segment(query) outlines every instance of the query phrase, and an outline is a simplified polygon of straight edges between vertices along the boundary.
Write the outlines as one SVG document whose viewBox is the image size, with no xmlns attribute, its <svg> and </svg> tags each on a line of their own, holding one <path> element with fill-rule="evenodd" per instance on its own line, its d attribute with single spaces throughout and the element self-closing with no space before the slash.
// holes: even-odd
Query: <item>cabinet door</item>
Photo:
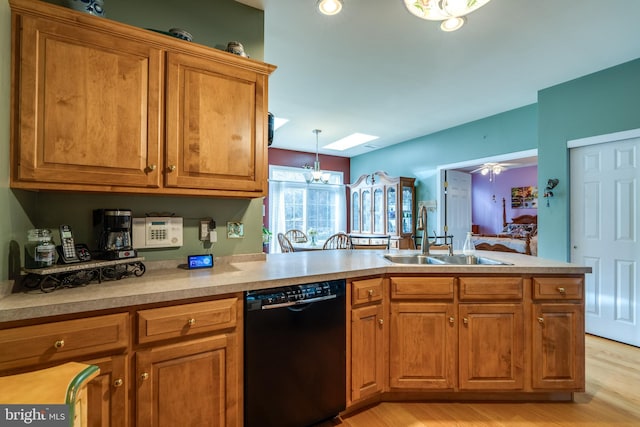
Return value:
<svg viewBox="0 0 640 427">
<path fill-rule="evenodd" d="M 449 303 L 408 303 L 400 302 L 391 304 L 390 357 L 390 387 L 405 389 L 454 389 L 456 378 L 455 372 L 456 364 L 456 322 L 453 305 Z"/>
<path fill-rule="evenodd" d="M 238 427 L 242 425 L 240 381 L 241 375 L 236 333 L 231 333 L 138 351 L 136 358 L 137 392 L 137 427 L 214 426 Z"/>
<path fill-rule="evenodd" d="M 414 181 L 412 178 L 409 183 L 408 180 L 401 178 L 400 192 L 401 198 L 402 215 L 401 234 L 404 235 L 411 235 L 415 234 L 415 228 L 414 213 L 415 209 L 414 204 L 414 198 L 415 188 L 413 183 Z"/>
<path fill-rule="evenodd" d="M 351 233 L 357 233 L 361 231 L 361 217 L 360 196 L 360 192 L 356 190 L 352 192 L 351 216 L 352 214 L 351 229 Z"/>
<path fill-rule="evenodd" d="M 121 427 L 129 425 L 128 406 L 128 392 L 129 387 L 126 356 L 121 355 L 85 361 L 84 362 L 100 367 L 100 374 L 88 384 L 88 427 Z"/>
<path fill-rule="evenodd" d="M 581 304 L 548 304 L 534 304 L 533 313 L 533 319 L 532 380 L 534 389 L 584 391 L 585 384 L 584 359 L 585 346 L 584 341 L 584 323 L 583 308 Z"/>
<path fill-rule="evenodd" d="M 386 208 L 387 230 L 387 234 L 394 236 L 398 235 L 398 202 L 397 191 L 396 186 L 391 186 L 386 188 Z"/>
<path fill-rule="evenodd" d="M 267 77 L 258 73 L 217 62 L 210 58 L 170 52 L 167 57 L 167 153 L 165 186 L 170 187 L 255 192 L 258 196 L 266 193 L 266 167 Z"/>
<path fill-rule="evenodd" d="M 524 338 L 523 308 L 521 304 L 459 304 L 459 315 L 461 320 L 459 336 L 459 384 L 460 390 L 521 390 L 524 385 L 524 352 L 523 348 Z"/>
<path fill-rule="evenodd" d="M 384 377 L 384 324 L 382 303 L 352 309 L 351 338 L 351 401 L 355 401 L 383 391 Z"/>
<path fill-rule="evenodd" d="M 371 233 L 372 229 L 372 198 L 371 189 L 367 188 L 362 191 L 361 219 L 362 223 L 361 230 L 364 233 Z"/>
<path fill-rule="evenodd" d="M 377 187 L 373 189 L 373 234 L 385 234 L 385 216 L 384 193 L 384 189 L 381 187 Z"/>
<path fill-rule="evenodd" d="M 13 153 L 12 186 L 22 188 L 80 189 L 111 186 L 142 187 L 159 187 L 161 89 L 162 51 L 108 32 L 79 25 L 70 25 L 49 19 L 23 16 L 19 30 L 20 49 L 16 51 L 14 60 L 19 66 L 13 95 L 17 109 Z"/>
</svg>

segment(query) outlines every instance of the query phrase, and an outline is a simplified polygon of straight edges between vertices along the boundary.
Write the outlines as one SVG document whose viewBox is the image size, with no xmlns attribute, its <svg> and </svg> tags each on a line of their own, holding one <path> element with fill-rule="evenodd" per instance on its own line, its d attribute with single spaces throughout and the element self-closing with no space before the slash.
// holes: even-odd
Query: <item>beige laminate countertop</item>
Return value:
<svg viewBox="0 0 640 427">
<path fill-rule="evenodd" d="M 81 287 L 59 289 L 49 293 L 43 293 L 39 290 L 7 294 L 0 298 L 0 322 L 4 322 L 67 314 L 202 297 L 273 287 L 335 279 L 395 273 L 500 274 L 582 274 L 592 272 L 589 267 L 519 254 L 479 251 L 477 255 L 507 262 L 513 265 L 405 265 L 393 264 L 382 257 L 386 253 L 415 253 L 416 251 L 330 250 L 252 256 L 242 257 L 240 262 L 217 260 L 213 269 L 201 270 L 188 270 L 177 268 L 177 262 L 145 262 L 148 271 L 142 276 L 91 284 Z"/>
</svg>

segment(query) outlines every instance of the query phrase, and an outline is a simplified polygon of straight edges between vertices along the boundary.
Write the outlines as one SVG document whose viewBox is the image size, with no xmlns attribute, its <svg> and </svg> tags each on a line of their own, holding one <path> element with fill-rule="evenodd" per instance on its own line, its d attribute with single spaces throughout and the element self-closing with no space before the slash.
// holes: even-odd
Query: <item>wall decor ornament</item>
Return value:
<svg viewBox="0 0 640 427">
<path fill-rule="evenodd" d="M 103 17 L 105 17 L 104 4 L 104 0 L 66 0 L 66 4 L 69 8 L 93 15 Z"/>
</svg>

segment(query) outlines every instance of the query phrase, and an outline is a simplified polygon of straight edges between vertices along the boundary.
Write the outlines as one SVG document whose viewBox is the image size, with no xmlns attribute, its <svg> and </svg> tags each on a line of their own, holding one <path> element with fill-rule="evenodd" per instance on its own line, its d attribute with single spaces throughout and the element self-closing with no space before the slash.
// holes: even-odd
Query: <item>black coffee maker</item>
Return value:
<svg viewBox="0 0 640 427">
<path fill-rule="evenodd" d="M 94 230 L 97 240 L 97 251 L 95 258 L 114 260 L 136 257 L 136 252 L 132 246 L 131 232 L 132 222 L 132 213 L 130 209 L 97 209 L 93 211 L 93 220 Z"/>
</svg>

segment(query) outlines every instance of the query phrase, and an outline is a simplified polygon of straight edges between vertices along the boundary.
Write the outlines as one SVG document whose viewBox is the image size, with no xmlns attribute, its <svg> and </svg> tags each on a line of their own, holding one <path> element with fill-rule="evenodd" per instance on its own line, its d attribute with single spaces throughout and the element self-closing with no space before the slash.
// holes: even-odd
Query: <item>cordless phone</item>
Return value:
<svg viewBox="0 0 640 427">
<path fill-rule="evenodd" d="M 60 225 L 59 229 L 60 231 L 61 246 L 59 248 L 59 252 L 63 262 L 66 263 L 70 263 L 79 262 L 80 260 L 76 252 L 76 248 L 72 231 L 70 225 Z"/>
</svg>

